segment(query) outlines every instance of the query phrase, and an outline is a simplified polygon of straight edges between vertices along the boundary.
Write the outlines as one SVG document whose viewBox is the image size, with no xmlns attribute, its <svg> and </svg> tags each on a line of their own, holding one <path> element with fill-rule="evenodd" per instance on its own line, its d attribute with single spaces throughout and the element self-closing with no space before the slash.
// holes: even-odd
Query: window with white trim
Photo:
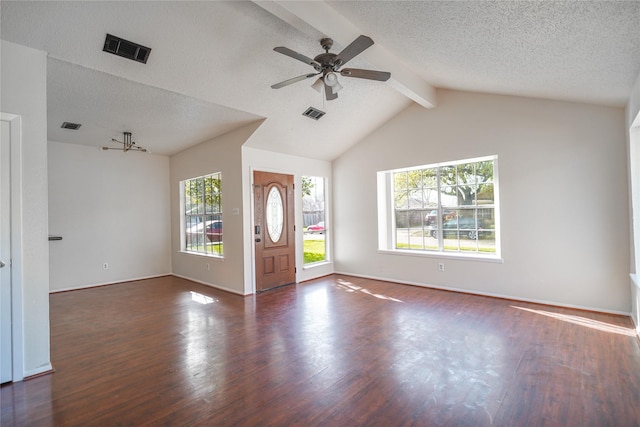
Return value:
<svg viewBox="0 0 640 427">
<path fill-rule="evenodd" d="M 325 198 L 325 178 L 313 176 L 302 176 L 302 194 L 304 237 L 304 264 L 306 265 L 323 262 L 327 261 L 326 245 Z"/>
<path fill-rule="evenodd" d="M 180 184 L 183 197 L 182 204 L 183 208 L 181 225 L 182 223 L 183 238 L 182 249 L 189 252 L 193 252 L 216 256 L 223 256 L 223 238 L 222 215 L 221 186 L 221 172 L 211 174 L 183 181 Z"/>
<path fill-rule="evenodd" d="M 379 214 L 380 249 L 429 253 L 454 253 L 484 255 L 497 258 L 499 251 L 497 235 L 499 231 L 497 193 L 497 156 L 473 159 L 379 172 Z"/>
</svg>

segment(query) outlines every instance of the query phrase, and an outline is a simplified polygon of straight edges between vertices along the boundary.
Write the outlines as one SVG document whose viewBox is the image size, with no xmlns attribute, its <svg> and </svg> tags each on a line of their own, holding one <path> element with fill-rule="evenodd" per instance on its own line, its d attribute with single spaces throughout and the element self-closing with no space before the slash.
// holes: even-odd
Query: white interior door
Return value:
<svg viewBox="0 0 640 427">
<path fill-rule="evenodd" d="M 12 304 L 11 267 L 11 247 L 10 196 L 11 187 L 10 182 L 11 177 L 10 170 L 10 123 L 2 119 L 1 123 L 0 146 L 0 383 L 12 381 L 12 317 L 11 308 Z"/>
</svg>

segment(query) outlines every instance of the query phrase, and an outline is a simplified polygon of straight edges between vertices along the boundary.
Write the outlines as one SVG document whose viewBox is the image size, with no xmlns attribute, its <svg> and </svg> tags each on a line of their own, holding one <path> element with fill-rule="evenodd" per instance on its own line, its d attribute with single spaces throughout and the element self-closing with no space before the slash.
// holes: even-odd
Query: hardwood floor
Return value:
<svg viewBox="0 0 640 427">
<path fill-rule="evenodd" d="M 435 290 L 338 275 L 243 298 L 172 276 L 51 295 L 51 335 L 53 374 L 1 387 L 1 426 L 140 426 L 144 425 L 273 426 L 640 426 L 640 348 L 630 318 Z"/>
</svg>

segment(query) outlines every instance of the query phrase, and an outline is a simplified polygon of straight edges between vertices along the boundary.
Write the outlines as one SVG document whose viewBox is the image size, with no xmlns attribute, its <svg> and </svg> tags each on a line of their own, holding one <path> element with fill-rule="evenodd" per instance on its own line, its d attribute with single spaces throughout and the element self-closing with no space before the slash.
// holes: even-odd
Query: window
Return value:
<svg viewBox="0 0 640 427">
<path fill-rule="evenodd" d="M 380 217 L 383 222 L 379 228 L 383 237 L 380 241 L 382 249 L 446 253 L 458 253 L 497 256 L 498 252 L 496 234 L 498 230 L 498 224 L 496 220 L 497 204 L 496 198 L 497 178 L 496 168 L 497 156 L 468 160 L 389 171 L 379 173 L 379 197 L 387 201 L 388 209 Z"/>
<path fill-rule="evenodd" d="M 183 249 L 186 251 L 218 256 L 223 256 L 223 233 L 221 199 L 221 172 L 187 180 L 181 182 L 184 208 L 183 215 L 184 244 Z"/>
<path fill-rule="evenodd" d="M 325 218 L 325 180 L 321 177 L 302 176 L 302 191 L 304 238 L 304 265 L 309 264 L 326 261 L 326 241 Z"/>
</svg>

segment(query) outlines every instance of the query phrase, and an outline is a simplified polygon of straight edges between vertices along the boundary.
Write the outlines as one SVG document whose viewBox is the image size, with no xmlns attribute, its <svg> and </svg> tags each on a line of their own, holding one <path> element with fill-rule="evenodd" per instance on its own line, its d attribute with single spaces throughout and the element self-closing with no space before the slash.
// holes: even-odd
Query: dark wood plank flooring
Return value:
<svg viewBox="0 0 640 427">
<path fill-rule="evenodd" d="M 141 426 L 146 425 L 209 426 L 640 426 L 640 347 L 630 319 L 626 317 L 455 293 L 338 275 L 332 276 L 247 297 L 233 295 L 173 276 L 51 295 L 51 343 L 53 374 L 1 387 L 1 426 Z"/>
</svg>

